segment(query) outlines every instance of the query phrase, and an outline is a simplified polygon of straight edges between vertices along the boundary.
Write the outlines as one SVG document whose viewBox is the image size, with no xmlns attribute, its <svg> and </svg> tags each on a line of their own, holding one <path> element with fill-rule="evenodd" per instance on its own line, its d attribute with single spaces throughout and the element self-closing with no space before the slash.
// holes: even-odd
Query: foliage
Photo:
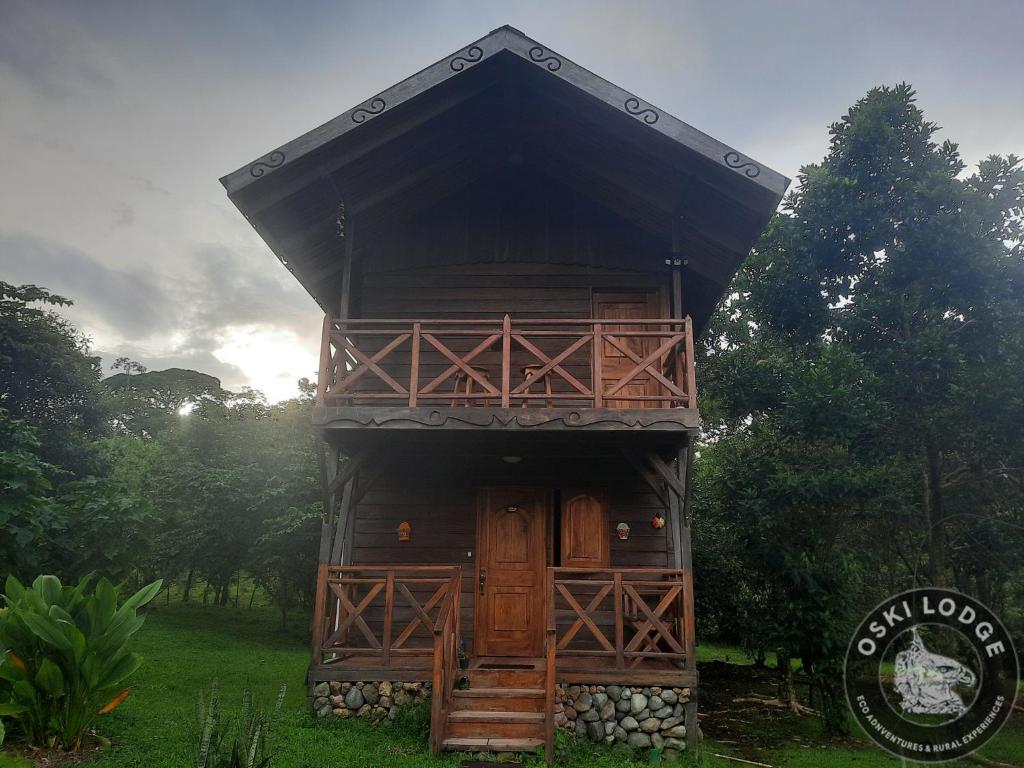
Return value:
<svg viewBox="0 0 1024 768">
<path fill-rule="evenodd" d="M 55 523 L 56 513 L 50 496 L 51 484 L 49 477 L 53 469 L 38 456 L 39 441 L 34 430 L 23 421 L 12 419 L 5 410 L 0 409 L 0 528 L 3 532 L 0 542 L 0 579 L 8 573 L 27 573 L 39 567 L 48 530 Z"/>
<path fill-rule="evenodd" d="M 225 724 L 221 712 L 218 680 L 213 680 L 208 705 L 200 692 L 196 709 L 196 729 L 191 736 L 192 754 L 192 765 L 196 768 L 269 768 L 271 761 L 269 742 L 272 717 L 280 711 L 285 698 L 287 686 L 282 684 L 273 710 L 269 714 L 261 711 L 254 702 L 251 686 L 246 683 L 242 693 L 242 707 L 238 722 L 231 728 Z"/>
<path fill-rule="evenodd" d="M 146 498 L 129 491 L 116 481 L 108 478 L 89 477 L 64 485 L 58 500 L 63 516 L 63 527 L 67 531 L 56 548 L 64 572 L 74 577 L 94 572 L 119 582 L 129 578 L 137 568 L 148 566 L 153 544 L 150 532 L 155 522 L 152 506 Z"/>
<path fill-rule="evenodd" d="M 158 593 L 162 583 L 155 581 L 119 604 L 119 589 L 103 578 L 91 589 L 92 578 L 83 578 L 75 587 L 63 585 L 54 575 L 39 576 L 28 589 L 12 576 L 6 580 L 5 606 L 0 613 L 0 644 L 5 652 L 0 665 L 0 713 L 14 717 L 30 745 L 79 749 L 86 732 L 98 716 L 114 710 L 132 689 L 123 687 L 126 680 L 141 665 L 141 658 L 127 649 L 128 640 L 143 626 L 144 618 L 137 612 Z"/>
<path fill-rule="evenodd" d="M 1007 574 L 1021 571 L 1024 480 L 1022 320 L 1024 316 L 1023 171 L 1017 157 L 989 158 L 967 179 L 954 143 L 935 143 L 936 125 L 924 119 L 909 85 L 873 89 L 831 128 L 830 152 L 821 163 L 802 168 L 799 183 L 736 278 L 731 296 L 714 318 L 702 350 L 704 445 L 698 467 L 695 512 L 696 567 L 728 581 L 740 596 L 711 607 L 710 616 L 724 635 L 744 642 L 756 656 L 770 647 L 797 658 L 824 689 L 827 725 L 843 729 L 839 662 L 853 622 L 882 596 L 927 580 L 939 585 L 951 581 L 999 609 Z M 713 543 L 713 553 L 701 553 L 705 540 Z"/>
<path fill-rule="evenodd" d="M 191 370 L 175 368 L 148 372 L 145 367 L 127 358 L 119 358 L 113 367 L 123 369 L 123 373 L 113 375 L 103 380 L 104 387 L 109 390 L 115 402 L 116 425 L 119 430 L 142 437 L 153 436 L 174 426 L 180 414 L 204 402 L 223 404 L 233 397 L 233 393 L 224 390 L 218 378 Z"/>
<path fill-rule="evenodd" d="M 95 471 L 95 463 L 90 442 L 107 430 L 107 401 L 100 386 L 100 359 L 89 354 L 87 340 L 65 319 L 55 312 L 53 308 L 70 305 L 69 300 L 34 285 L 16 286 L 0 281 L 0 406 L 8 411 L 13 418 L 25 421 L 37 429 L 40 442 L 40 456 L 44 462 L 63 468 L 74 474 L 85 474 Z"/>
</svg>

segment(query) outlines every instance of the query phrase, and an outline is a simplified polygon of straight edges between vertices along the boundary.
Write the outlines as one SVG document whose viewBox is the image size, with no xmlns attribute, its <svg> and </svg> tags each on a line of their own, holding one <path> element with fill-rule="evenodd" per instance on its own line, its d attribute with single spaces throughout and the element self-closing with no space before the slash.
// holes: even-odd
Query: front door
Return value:
<svg viewBox="0 0 1024 768">
<path fill-rule="evenodd" d="M 476 621 L 476 649 L 479 656 L 538 656 L 542 655 L 546 548 L 545 538 L 550 494 L 542 489 L 510 487 L 482 489 L 478 522 Z"/>
<path fill-rule="evenodd" d="M 662 317 L 661 296 L 655 291 L 626 292 L 622 291 L 600 291 L 593 294 L 594 317 L 603 321 L 603 331 L 614 335 L 624 332 L 653 330 L 649 327 L 632 324 L 618 324 L 608 321 L 621 320 L 635 320 Z M 604 388 L 607 392 L 615 387 L 615 383 L 626 377 L 635 369 L 636 362 L 620 349 L 606 340 L 601 351 Z M 615 394 L 630 397 L 658 395 L 658 386 L 647 371 L 643 370 L 631 378 L 627 384 L 617 390 Z M 642 360 L 660 343 L 655 337 L 617 337 L 620 344 Z M 603 402 L 606 408 L 641 408 L 659 405 L 659 401 L 618 399 L 613 396 Z"/>
</svg>

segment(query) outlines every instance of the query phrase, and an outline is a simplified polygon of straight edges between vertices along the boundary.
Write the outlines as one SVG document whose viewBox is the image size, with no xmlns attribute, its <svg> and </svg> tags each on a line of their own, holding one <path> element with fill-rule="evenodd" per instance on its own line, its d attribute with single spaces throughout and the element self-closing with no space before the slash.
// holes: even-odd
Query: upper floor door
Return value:
<svg viewBox="0 0 1024 768">
<path fill-rule="evenodd" d="M 615 324 L 614 320 L 634 320 L 660 318 L 664 316 L 661 294 L 657 291 L 594 291 L 593 296 L 593 318 L 608 322 L 602 323 L 603 332 L 614 334 L 642 330 L 647 327 L 630 324 Z M 602 365 L 602 375 L 606 392 L 614 388 L 616 382 L 629 375 L 638 363 L 621 349 L 627 349 L 641 360 L 657 348 L 657 337 L 615 337 L 619 346 L 607 341 L 601 345 Z M 659 394 L 657 382 L 645 371 L 641 371 L 614 393 L 625 397 L 652 396 Z M 617 409 L 651 407 L 659 405 L 659 401 L 621 399 L 614 397 L 604 400 L 604 407 Z"/>
</svg>

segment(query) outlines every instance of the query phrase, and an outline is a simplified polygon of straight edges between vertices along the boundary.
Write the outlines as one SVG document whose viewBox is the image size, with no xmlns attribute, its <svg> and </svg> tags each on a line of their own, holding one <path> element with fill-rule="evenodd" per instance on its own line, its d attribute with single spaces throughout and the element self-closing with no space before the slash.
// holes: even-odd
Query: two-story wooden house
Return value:
<svg viewBox="0 0 1024 768">
<path fill-rule="evenodd" d="M 789 180 L 509 27 L 503 27 L 222 179 L 230 198 L 325 312 L 314 428 L 323 436 L 324 516 L 310 674 L 324 711 L 385 713 L 397 682 L 432 682 L 432 746 L 436 749 L 550 749 L 556 723 L 594 738 L 646 746 L 697 736 L 693 596 L 687 492 L 698 423 L 693 343 L 779 201 Z"/>
</svg>

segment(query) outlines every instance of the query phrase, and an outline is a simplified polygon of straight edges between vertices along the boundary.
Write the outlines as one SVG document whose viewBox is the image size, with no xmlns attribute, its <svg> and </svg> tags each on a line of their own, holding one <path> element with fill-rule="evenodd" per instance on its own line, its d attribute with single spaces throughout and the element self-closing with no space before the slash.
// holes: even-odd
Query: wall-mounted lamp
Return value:
<svg viewBox="0 0 1024 768">
<path fill-rule="evenodd" d="M 624 541 L 629 539 L 630 526 L 624 522 L 620 522 L 616 527 L 616 532 L 619 539 Z"/>
<path fill-rule="evenodd" d="M 411 538 L 411 526 L 408 521 L 402 521 L 397 528 L 398 540 L 401 542 L 408 542 Z"/>
<path fill-rule="evenodd" d="M 652 527 L 656 529 L 661 529 L 665 527 L 666 523 L 664 516 L 656 513 L 652 519 Z"/>
</svg>

